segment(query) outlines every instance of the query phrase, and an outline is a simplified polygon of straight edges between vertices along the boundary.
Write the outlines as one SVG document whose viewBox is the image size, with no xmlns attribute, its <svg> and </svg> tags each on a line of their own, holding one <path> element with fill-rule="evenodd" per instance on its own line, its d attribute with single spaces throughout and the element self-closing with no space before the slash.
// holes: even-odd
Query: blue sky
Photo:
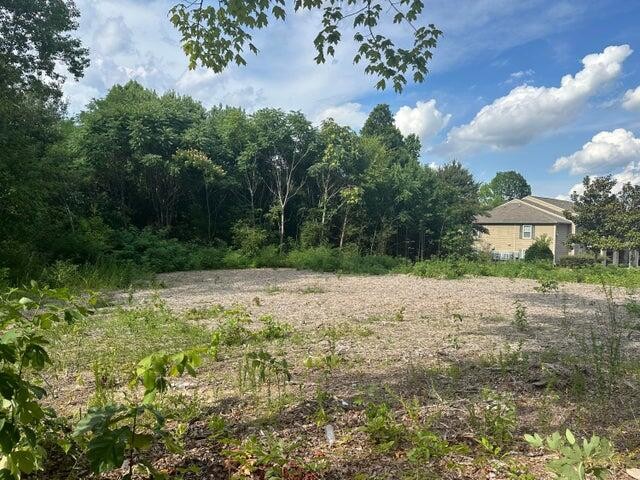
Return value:
<svg viewBox="0 0 640 480">
<path fill-rule="evenodd" d="M 219 75 L 205 70 L 188 71 L 178 38 L 166 15 L 173 2 L 164 0 L 76 0 L 81 12 L 79 35 L 90 49 L 92 64 L 80 82 L 68 82 L 64 87 L 71 114 L 79 111 L 90 99 L 102 96 L 114 84 L 133 79 L 160 92 L 172 89 L 195 97 L 209 107 L 220 103 L 243 107 L 250 111 L 269 106 L 300 110 L 317 122 L 329 116 L 358 130 L 372 107 L 379 103 L 389 103 L 402 133 L 417 133 L 423 141 L 423 162 L 439 164 L 455 158 L 464 163 L 480 181 L 487 181 L 499 170 L 518 170 L 530 181 L 535 195 L 566 196 L 586 175 L 612 174 L 621 182 L 640 182 L 640 0 L 525 0 L 425 1 L 424 22 L 436 24 L 444 32 L 424 84 L 410 85 L 402 94 L 374 90 L 375 78 L 364 76 L 362 68 L 351 63 L 355 46 L 347 42 L 341 46 L 335 59 L 318 67 L 314 62 L 313 38 L 319 24 L 317 14 L 290 14 L 286 24 L 276 24 L 255 35 L 261 54 L 247 57 L 248 67 L 232 67 Z M 391 26 L 391 32 L 399 42 L 410 39 L 406 30 Z"/>
</svg>

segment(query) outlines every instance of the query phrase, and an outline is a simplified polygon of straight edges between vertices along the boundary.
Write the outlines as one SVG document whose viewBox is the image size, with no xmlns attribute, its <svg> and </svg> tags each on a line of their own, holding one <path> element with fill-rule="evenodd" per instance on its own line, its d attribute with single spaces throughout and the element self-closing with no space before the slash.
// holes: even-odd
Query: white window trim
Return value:
<svg viewBox="0 0 640 480">
<path fill-rule="evenodd" d="M 533 237 L 533 225 L 531 224 L 523 224 L 521 228 L 521 238 L 524 239 L 532 239 Z M 525 236 L 525 227 L 528 227 L 528 231 L 526 232 L 529 236 Z"/>
</svg>

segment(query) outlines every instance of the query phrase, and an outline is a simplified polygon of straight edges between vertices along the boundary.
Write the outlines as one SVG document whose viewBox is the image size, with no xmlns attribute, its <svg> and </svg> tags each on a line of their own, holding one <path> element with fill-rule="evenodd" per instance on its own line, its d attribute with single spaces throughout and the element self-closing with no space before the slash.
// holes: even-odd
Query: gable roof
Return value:
<svg viewBox="0 0 640 480">
<path fill-rule="evenodd" d="M 560 211 L 561 213 L 567 210 L 573 211 L 573 202 L 554 198 L 541 197 L 537 196 L 528 196 L 521 199 L 526 202 L 534 204 L 543 208 L 552 210 L 553 211 Z"/>
<path fill-rule="evenodd" d="M 476 224 L 571 224 L 572 222 L 564 217 L 561 212 L 565 209 L 558 206 L 546 207 L 532 199 L 527 200 L 523 199 L 515 199 L 494 208 L 485 215 L 478 216 L 476 219 Z"/>
</svg>

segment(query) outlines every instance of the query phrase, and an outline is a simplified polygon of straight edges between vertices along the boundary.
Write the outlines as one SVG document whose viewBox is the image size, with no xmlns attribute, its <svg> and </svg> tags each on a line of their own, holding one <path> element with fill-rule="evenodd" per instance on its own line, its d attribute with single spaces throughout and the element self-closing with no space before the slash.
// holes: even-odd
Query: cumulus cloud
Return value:
<svg viewBox="0 0 640 480">
<path fill-rule="evenodd" d="M 331 118 L 338 124 L 351 127 L 355 130 L 359 130 L 363 125 L 367 118 L 368 114 L 363 109 L 363 107 L 360 103 L 350 102 L 341 105 L 328 107 L 317 114 L 314 118 L 314 122 L 318 124 L 327 119 Z"/>
<path fill-rule="evenodd" d="M 448 135 L 444 150 L 460 154 L 488 147 L 500 149 L 527 144 L 536 137 L 568 123 L 585 104 L 593 96 L 605 85 L 620 75 L 623 62 L 633 52 L 628 45 L 608 46 L 603 52 L 587 55 L 582 59 L 583 69 L 573 76 L 565 74 L 559 87 L 538 87 L 522 85 L 511 90 L 506 96 L 496 99 L 493 103 L 482 108 L 470 123 L 452 129 Z"/>
<path fill-rule="evenodd" d="M 613 189 L 613 193 L 619 193 L 622 189 L 623 185 L 629 183 L 633 185 L 640 185 L 640 162 L 631 162 L 620 172 L 611 177 L 617 182 Z M 580 194 L 584 194 L 584 185 L 581 183 L 576 183 L 570 190 L 568 195 L 558 195 L 557 198 L 570 200 L 570 196 L 573 192 Z M 598 177 L 593 174 L 592 178 Z"/>
<path fill-rule="evenodd" d="M 640 85 L 635 89 L 629 89 L 625 94 L 623 98 L 623 102 L 622 104 L 624 109 L 631 110 L 640 110 Z"/>
<path fill-rule="evenodd" d="M 633 133 L 627 130 L 620 128 L 612 131 L 602 131 L 597 134 L 578 151 L 568 156 L 564 156 L 557 159 L 552 167 L 553 171 L 569 170 L 570 174 L 576 175 L 606 170 L 624 165 L 640 157 L 640 139 L 635 137 Z"/>
<path fill-rule="evenodd" d="M 406 106 L 402 106 L 394 116 L 394 121 L 396 126 L 404 136 L 411 134 L 415 134 L 423 142 L 436 134 L 446 126 L 451 118 L 451 114 L 444 114 L 436 108 L 436 100 L 432 99 L 426 102 L 418 101 L 415 107 Z"/>
</svg>

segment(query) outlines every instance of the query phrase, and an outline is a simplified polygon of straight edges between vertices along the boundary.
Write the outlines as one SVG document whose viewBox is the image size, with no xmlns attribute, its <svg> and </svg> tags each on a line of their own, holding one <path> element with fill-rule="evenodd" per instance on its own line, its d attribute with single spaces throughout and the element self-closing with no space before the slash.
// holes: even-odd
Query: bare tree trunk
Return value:
<svg viewBox="0 0 640 480">
<path fill-rule="evenodd" d="M 285 219 L 285 210 L 284 205 L 281 205 L 279 232 L 280 237 L 279 248 L 282 253 L 284 247 Z"/>
<path fill-rule="evenodd" d="M 339 248 L 341 250 L 343 246 L 345 235 L 347 224 L 348 212 L 348 208 L 345 212 L 345 216 L 344 216 L 342 228 L 340 237 Z"/>
</svg>

